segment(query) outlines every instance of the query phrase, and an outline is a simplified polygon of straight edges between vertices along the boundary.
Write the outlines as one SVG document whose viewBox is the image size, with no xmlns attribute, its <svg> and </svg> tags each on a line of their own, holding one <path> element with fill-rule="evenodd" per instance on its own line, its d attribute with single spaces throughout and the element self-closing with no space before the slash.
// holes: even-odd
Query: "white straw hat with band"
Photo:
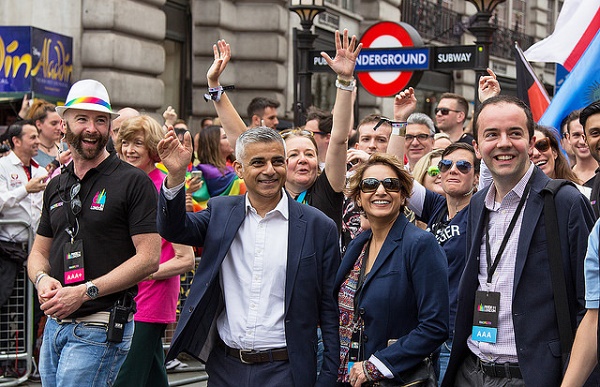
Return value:
<svg viewBox="0 0 600 387">
<path fill-rule="evenodd" d="M 111 115 L 111 120 L 113 120 L 120 115 L 112 110 L 109 97 L 106 88 L 99 81 L 89 79 L 85 80 L 81 80 L 72 85 L 70 89 L 64 106 L 57 106 L 56 110 L 62 119 L 65 110 L 74 109 L 87 110 L 107 113 Z"/>
</svg>

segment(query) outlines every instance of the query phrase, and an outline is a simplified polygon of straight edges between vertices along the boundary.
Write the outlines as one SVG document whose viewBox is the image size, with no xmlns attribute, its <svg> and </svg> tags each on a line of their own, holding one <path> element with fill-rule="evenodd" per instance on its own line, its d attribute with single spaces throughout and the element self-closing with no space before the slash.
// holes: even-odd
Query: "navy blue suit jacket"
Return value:
<svg viewBox="0 0 600 387">
<path fill-rule="evenodd" d="M 338 310 L 336 300 L 333 296 L 334 279 L 340 260 L 337 231 L 334 222 L 319 211 L 290 199 L 287 268 L 285 290 L 285 332 L 294 385 L 300 387 L 319 385 L 328 386 L 335 384 L 339 359 Z M 173 338 L 167 360 L 173 359 L 179 352 L 186 352 L 205 362 L 217 339 L 216 320 L 224 306 L 219 277 L 221 265 L 245 217 L 245 196 L 215 197 L 210 200 L 206 210 L 196 213 L 186 213 L 184 189 L 172 200 L 166 200 L 163 192 L 159 195 L 158 228 L 162 237 L 172 242 L 204 247 L 202 256 Z M 316 375 L 317 325 L 321 326 L 325 348 L 323 365 L 318 381 Z"/>
<path fill-rule="evenodd" d="M 448 293 L 447 261 L 443 251 L 432 234 L 422 230 L 407 221 L 404 215 L 400 214 L 391 229 L 363 285 L 363 290 L 359 293 L 357 310 L 361 315 L 365 324 L 364 343 L 364 361 L 374 354 L 397 377 L 402 372 L 412 368 L 437 349 L 448 337 L 449 300 Z M 350 243 L 341 264 L 336 277 L 336 295 L 372 233 L 368 230 L 362 233 Z M 388 339 L 399 339 L 396 343 L 388 347 Z"/>
<path fill-rule="evenodd" d="M 545 387 L 560 385 L 562 377 L 561 352 L 550 271 L 544 215 L 544 199 L 540 193 L 550 179 L 537 166 L 530 193 L 525 205 L 517 252 L 514 279 L 512 313 L 518 358 L 525 385 Z M 574 186 L 563 186 L 555 196 L 563 266 L 570 306 L 572 326 L 576 327 L 584 313 L 584 282 L 583 269 L 588 235 L 594 223 L 593 213 L 589 202 Z M 449 363 L 442 386 L 453 386 L 457 371 L 470 352 L 466 342 L 472 330 L 475 295 L 478 285 L 479 259 L 480 249 L 486 226 L 483 222 L 485 212 L 484 199 L 489 187 L 475 194 L 470 203 L 467 233 L 468 260 L 459 285 L 458 307 L 453 345 Z M 502 259 L 511 259 L 503 255 Z"/>
</svg>

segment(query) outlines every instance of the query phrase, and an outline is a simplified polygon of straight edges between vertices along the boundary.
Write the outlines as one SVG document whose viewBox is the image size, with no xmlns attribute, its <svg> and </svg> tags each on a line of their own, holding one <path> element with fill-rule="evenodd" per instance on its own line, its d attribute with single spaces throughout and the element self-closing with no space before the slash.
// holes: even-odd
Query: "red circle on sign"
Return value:
<svg viewBox="0 0 600 387">
<path fill-rule="evenodd" d="M 416 34 L 416 30 L 406 24 L 402 25 L 392 22 L 380 22 L 367 29 L 361 38 L 361 42 L 364 48 L 370 48 L 371 44 L 378 38 L 382 36 L 390 36 L 398 40 L 402 47 L 408 47 L 415 46 L 411 32 Z M 398 73 L 398 77 L 390 83 L 382 83 L 374 79 L 369 72 L 358 72 L 357 76 L 364 88 L 370 93 L 376 96 L 384 97 L 393 96 L 405 88 L 408 84 L 413 74 L 413 71 L 403 71 Z M 407 27 L 415 31 L 408 31 Z"/>
</svg>

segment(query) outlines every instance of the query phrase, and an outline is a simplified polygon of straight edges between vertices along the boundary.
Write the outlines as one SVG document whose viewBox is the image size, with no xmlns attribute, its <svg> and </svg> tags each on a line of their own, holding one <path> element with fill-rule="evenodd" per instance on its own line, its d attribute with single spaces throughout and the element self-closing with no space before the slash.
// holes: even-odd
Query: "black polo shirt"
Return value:
<svg viewBox="0 0 600 387">
<path fill-rule="evenodd" d="M 131 238 L 134 234 L 157 233 L 156 220 L 157 194 L 156 188 L 145 172 L 120 160 L 116 154 L 111 154 L 98 167 L 91 169 L 80 181 L 73 172 L 73 163 L 69 164 L 61 173 L 50 181 L 44 193 L 43 206 L 40 224 L 37 231 L 39 235 L 53 239 L 50 254 L 51 275 L 65 286 L 63 248 L 71 239 L 65 229 L 73 227 L 76 223 L 71 208 L 70 188 L 78 181 L 81 185 L 79 195 L 82 205 L 81 211 L 77 217 L 78 229 L 75 239 L 83 241 L 85 278 L 81 281 L 69 285 L 76 285 L 99 277 L 106 274 L 133 256 L 136 251 Z M 69 317 L 79 317 L 110 309 L 114 302 L 122 296 L 124 292 L 119 292 L 86 302 Z M 137 285 L 130 288 L 136 294 Z"/>
</svg>

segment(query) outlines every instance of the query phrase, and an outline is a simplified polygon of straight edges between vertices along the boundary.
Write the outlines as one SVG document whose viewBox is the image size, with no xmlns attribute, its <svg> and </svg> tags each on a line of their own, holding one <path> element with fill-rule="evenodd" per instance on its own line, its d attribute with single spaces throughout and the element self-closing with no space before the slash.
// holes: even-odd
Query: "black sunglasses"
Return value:
<svg viewBox="0 0 600 387">
<path fill-rule="evenodd" d="M 443 173 L 451 169 L 454 164 L 457 168 L 462 174 L 467 174 L 473 167 L 471 163 L 465 160 L 460 160 L 455 162 L 451 160 L 447 159 L 442 159 L 438 164 L 439 171 Z"/>
<path fill-rule="evenodd" d="M 539 152 L 543 152 L 547 151 L 550 147 L 551 146 L 549 138 L 545 138 L 538 140 L 534 145 L 534 146 Z"/>
<path fill-rule="evenodd" d="M 82 203 L 79 197 L 79 193 L 81 188 L 81 186 L 79 182 L 78 182 L 74 184 L 73 185 L 70 190 L 70 199 L 71 197 L 70 204 L 71 210 L 74 216 L 77 217 L 77 215 L 81 212 L 82 208 Z"/>
<path fill-rule="evenodd" d="M 371 193 L 377 191 L 381 183 L 387 192 L 400 192 L 400 180 L 397 178 L 386 178 L 382 180 L 379 180 L 375 178 L 366 178 L 361 181 L 359 187 L 363 193 Z"/>
<path fill-rule="evenodd" d="M 435 114 L 439 113 L 438 112 L 445 116 L 446 115 L 448 115 L 450 111 L 455 112 L 460 112 L 460 111 L 447 108 L 441 108 L 437 107 L 439 108 L 435 108 Z"/>
</svg>

